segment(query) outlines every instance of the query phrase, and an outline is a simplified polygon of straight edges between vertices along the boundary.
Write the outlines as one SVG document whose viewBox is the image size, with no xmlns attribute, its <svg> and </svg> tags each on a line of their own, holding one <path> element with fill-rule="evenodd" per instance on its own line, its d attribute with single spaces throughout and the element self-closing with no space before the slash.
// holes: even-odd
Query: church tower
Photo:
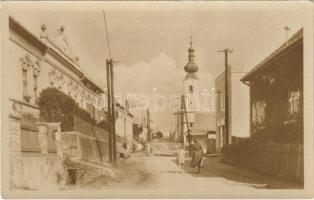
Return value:
<svg viewBox="0 0 314 200">
<path fill-rule="evenodd" d="M 186 73 L 186 75 L 184 79 L 183 78 L 184 92 L 187 111 L 195 112 L 198 111 L 199 106 L 198 103 L 198 98 L 200 98 L 199 93 L 199 79 L 196 74 L 197 70 L 198 72 L 198 67 L 194 60 L 195 56 L 194 52 L 195 52 L 192 45 L 192 35 L 190 38 L 190 46 L 188 49 L 188 62 L 185 66 L 184 69 Z"/>
</svg>

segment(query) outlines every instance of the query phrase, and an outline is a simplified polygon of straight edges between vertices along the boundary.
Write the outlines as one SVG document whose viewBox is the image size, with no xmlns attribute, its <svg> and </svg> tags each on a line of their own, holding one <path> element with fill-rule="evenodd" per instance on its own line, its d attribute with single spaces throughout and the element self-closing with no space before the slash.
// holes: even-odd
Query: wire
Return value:
<svg viewBox="0 0 314 200">
<path fill-rule="evenodd" d="M 104 19 L 106 32 L 107 43 L 108 47 L 109 55 L 110 61 L 111 59 L 111 52 L 109 38 L 107 25 L 105 11 L 103 10 Z"/>
</svg>

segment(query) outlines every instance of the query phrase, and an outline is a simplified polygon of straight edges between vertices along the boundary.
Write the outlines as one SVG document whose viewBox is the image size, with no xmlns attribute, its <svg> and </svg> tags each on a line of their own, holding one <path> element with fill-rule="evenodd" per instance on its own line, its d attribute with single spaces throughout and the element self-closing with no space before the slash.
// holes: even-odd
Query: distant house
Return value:
<svg viewBox="0 0 314 200">
<path fill-rule="evenodd" d="M 137 123 L 133 123 L 133 139 L 135 140 L 139 140 L 140 138 L 140 136 L 143 132 L 143 128 L 142 124 Z"/>
<path fill-rule="evenodd" d="M 243 82 L 250 87 L 250 129 L 251 135 L 259 134 L 264 136 L 269 140 L 282 143 L 303 143 L 303 29 L 301 29 L 267 58 L 251 70 L 247 75 L 242 78 Z"/>
<path fill-rule="evenodd" d="M 129 111 L 126 105 L 124 108 L 120 103 L 117 102 L 116 105 L 116 138 L 118 145 L 122 146 L 122 145 L 126 144 L 127 149 L 130 150 L 131 147 L 133 142 L 133 121 L 134 117 Z"/>
<path fill-rule="evenodd" d="M 193 126 L 191 128 L 191 139 L 195 139 L 202 145 L 204 153 L 214 153 L 215 151 L 215 146 L 216 140 L 215 133 L 216 135 L 215 117 L 215 113 L 203 112 L 196 112 L 195 115 Z"/>
</svg>

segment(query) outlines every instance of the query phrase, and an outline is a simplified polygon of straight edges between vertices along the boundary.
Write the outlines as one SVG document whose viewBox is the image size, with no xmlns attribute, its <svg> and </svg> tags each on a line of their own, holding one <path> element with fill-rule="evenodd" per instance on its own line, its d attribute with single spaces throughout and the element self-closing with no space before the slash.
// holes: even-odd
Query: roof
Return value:
<svg viewBox="0 0 314 200">
<path fill-rule="evenodd" d="M 192 127 L 191 128 L 191 134 L 194 135 L 205 135 L 210 131 L 216 131 L 215 113 L 205 112 L 199 112 L 195 113 L 194 123 Z"/>
<path fill-rule="evenodd" d="M 284 53 L 284 52 L 295 44 L 299 42 L 303 41 L 303 28 L 302 28 L 297 32 L 289 39 L 276 50 L 270 55 L 260 63 L 247 73 L 241 80 L 242 81 L 249 81 L 249 78 L 250 80 L 252 76 L 262 69 L 268 66 L 273 60 L 277 58 Z"/>
</svg>

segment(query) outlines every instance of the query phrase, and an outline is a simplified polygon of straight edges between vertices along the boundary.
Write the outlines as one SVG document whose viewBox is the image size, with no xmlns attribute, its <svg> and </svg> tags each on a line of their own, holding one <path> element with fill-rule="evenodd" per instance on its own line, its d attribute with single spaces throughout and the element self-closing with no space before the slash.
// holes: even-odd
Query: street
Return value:
<svg viewBox="0 0 314 200">
<path fill-rule="evenodd" d="M 131 158 L 119 162 L 119 166 L 115 169 L 116 175 L 116 179 L 110 181 L 99 178 L 95 179 L 95 182 L 86 185 L 87 188 L 101 190 L 112 190 L 116 189 L 121 190 L 142 190 L 140 189 L 167 191 L 169 189 L 177 191 L 189 191 L 193 185 L 193 193 L 206 194 L 219 188 L 224 188 L 224 190 L 251 191 L 265 189 L 293 189 L 303 188 L 301 184 L 284 180 L 261 174 L 220 162 L 221 156 L 209 156 L 205 159 L 204 164 L 200 174 L 196 174 L 196 169 L 189 167 L 190 160 L 188 157 L 185 164 L 183 173 L 179 174 L 176 158 L 173 154 L 176 145 L 164 142 L 156 142 L 152 144 L 154 149 L 152 156 L 147 156 L 143 153 L 132 154 Z"/>
</svg>

